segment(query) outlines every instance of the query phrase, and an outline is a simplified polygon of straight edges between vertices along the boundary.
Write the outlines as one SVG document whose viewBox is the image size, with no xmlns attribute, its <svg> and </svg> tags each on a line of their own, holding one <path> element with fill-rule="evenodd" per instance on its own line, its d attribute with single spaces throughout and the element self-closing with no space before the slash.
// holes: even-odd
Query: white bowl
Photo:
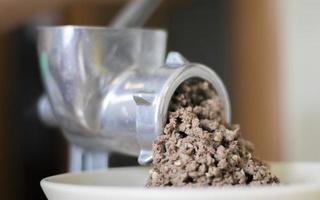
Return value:
<svg viewBox="0 0 320 200">
<path fill-rule="evenodd" d="M 275 186 L 239 186 L 215 188 L 214 187 L 202 188 L 176 188 L 172 187 L 162 188 L 145 188 L 144 186 L 148 173 L 148 168 L 144 167 L 113 168 L 108 170 L 89 172 L 65 174 L 49 177 L 42 180 L 41 185 L 46 195 L 49 200 L 136 200 L 195 200 L 228 200 L 232 199 L 243 200 L 255 200 L 259 199 L 272 200 L 320 200 L 320 163 L 272 163 L 272 170 L 281 180 L 283 184 Z"/>
</svg>

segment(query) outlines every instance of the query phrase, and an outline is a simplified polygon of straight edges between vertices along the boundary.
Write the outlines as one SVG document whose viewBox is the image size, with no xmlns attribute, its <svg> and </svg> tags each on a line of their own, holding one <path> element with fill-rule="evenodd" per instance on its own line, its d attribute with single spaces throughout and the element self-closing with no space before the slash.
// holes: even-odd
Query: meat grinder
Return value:
<svg viewBox="0 0 320 200">
<path fill-rule="evenodd" d="M 222 81 L 214 71 L 205 65 L 190 62 L 177 52 L 169 52 L 165 57 L 167 35 L 165 31 L 152 29 L 116 28 L 75 26 L 57 26 L 39 28 L 38 49 L 42 80 L 46 88 L 46 92 L 39 101 L 39 113 L 43 121 L 47 124 L 56 126 L 60 128 L 70 144 L 70 152 L 69 159 L 70 171 L 88 170 L 106 168 L 108 163 L 108 152 L 117 152 L 137 156 L 139 164 L 146 164 L 152 161 L 152 144 L 157 135 L 162 133 L 167 117 L 167 110 L 172 96 L 179 85 L 186 80 L 193 78 L 200 78 L 206 80 L 211 84 L 224 103 L 224 110 L 227 123 L 231 118 L 231 112 L 228 94 Z"/>
</svg>

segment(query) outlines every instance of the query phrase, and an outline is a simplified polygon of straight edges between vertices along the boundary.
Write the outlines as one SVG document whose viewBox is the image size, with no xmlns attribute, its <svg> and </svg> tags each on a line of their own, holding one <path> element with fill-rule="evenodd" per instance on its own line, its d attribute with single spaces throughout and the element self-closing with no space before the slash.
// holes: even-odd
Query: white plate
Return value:
<svg viewBox="0 0 320 200">
<path fill-rule="evenodd" d="M 46 195 L 49 200 L 129 200 L 176 200 L 180 199 L 187 200 L 229 200 L 233 199 L 240 200 L 255 200 L 259 199 L 272 200 L 320 200 L 320 163 L 272 163 L 272 171 L 279 176 L 283 184 L 278 186 L 261 186 L 251 187 L 245 186 L 241 187 L 205 188 L 144 188 L 145 181 L 148 175 L 148 168 L 140 167 L 114 168 L 102 171 L 89 172 L 59 175 L 46 178 L 41 181 L 41 185 Z"/>
</svg>

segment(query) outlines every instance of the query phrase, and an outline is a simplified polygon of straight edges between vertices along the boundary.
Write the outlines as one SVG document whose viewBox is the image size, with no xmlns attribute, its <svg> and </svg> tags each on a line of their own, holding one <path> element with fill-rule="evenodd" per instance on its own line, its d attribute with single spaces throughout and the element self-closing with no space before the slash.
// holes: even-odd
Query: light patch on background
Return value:
<svg viewBox="0 0 320 200">
<path fill-rule="evenodd" d="M 284 135 L 283 141 L 284 145 L 284 151 L 285 159 L 290 160 L 320 160 L 319 148 L 320 134 L 320 22 L 320 1 L 314 0 L 279 0 L 278 15 L 280 22 L 280 33 L 279 37 L 280 47 L 281 71 L 280 77 L 281 89 L 281 103 L 280 108 L 282 112 L 282 128 Z"/>
</svg>

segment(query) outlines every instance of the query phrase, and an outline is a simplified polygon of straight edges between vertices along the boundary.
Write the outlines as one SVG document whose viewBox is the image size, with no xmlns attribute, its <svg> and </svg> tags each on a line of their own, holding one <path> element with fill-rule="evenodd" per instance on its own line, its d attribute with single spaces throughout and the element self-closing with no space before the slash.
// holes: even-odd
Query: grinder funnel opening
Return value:
<svg viewBox="0 0 320 200">
<path fill-rule="evenodd" d="M 214 89 L 224 104 L 224 115 L 227 123 L 229 123 L 231 119 L 231 111 L 229 98 L 223 83 L 214 71 L 204 65 L 188 62 L 184 59 L 176 58 L 178 59 L 170 59 L 170 61 L 174 60 L 178 63 L 173 64 L 167 60 L 167 64 L 156 71 L 157 72 L 149 75 L 149 81 L 145 81 L 146 91 L 136 94 L 137 99 L 140 99 L 140 102 L 148 102 L 150 103 L 141 104 L 137 103 L 136 129 L 137 133 L 137 139 L 141 149 L 138 160 L 140 164 L 146 164 L 152 161 L 152 144 L 156 137 L 163 132 L 163 129 L 166 122 L 169 105 L 172 97 L 177 88 L 185 81 L 195 79 L 199 79 L 206 80 Z M 179 54 L 175 53 L 175 56 L 182 56 Z M 179 61 L 185 61 L 182 63 Z M 142 101 L 143 98 L 146 101 Z"/>
</svg>

